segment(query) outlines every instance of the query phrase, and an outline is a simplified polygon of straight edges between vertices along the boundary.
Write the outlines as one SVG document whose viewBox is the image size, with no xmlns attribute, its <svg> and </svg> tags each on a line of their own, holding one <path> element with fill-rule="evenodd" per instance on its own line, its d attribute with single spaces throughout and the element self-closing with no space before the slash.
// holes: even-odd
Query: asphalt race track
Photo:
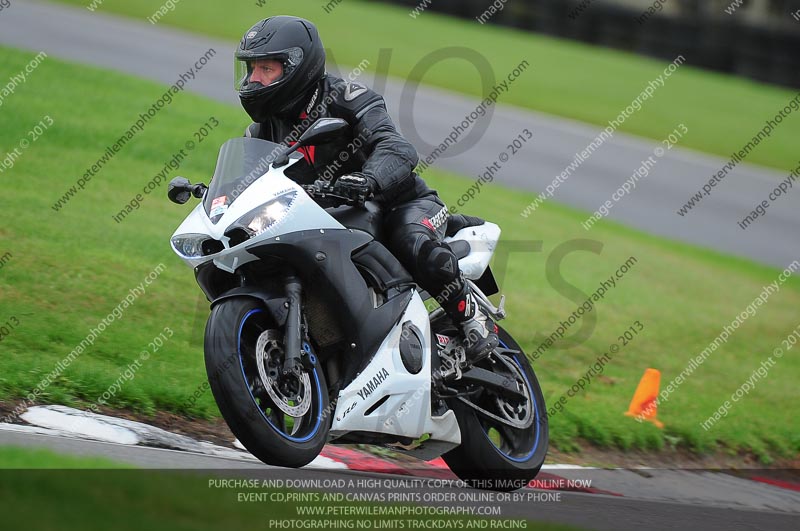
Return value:
<svg viewBox="0 0 800 531">
<path fill-rule="evenodd" d="M 712 531 L 756 530 L 786 530 L 795 529 L 797 514 L 786 513 L 780 514 L 763 510 L 743 510 L 693 503 L 679 503 L 652 501 L 630 496 L 560 492 L 556 502 L 551 491 L 523 489 L 522 494 L 551 493 L 548 501 L 501 502 L 494 505 L 500 506 L 502 520 L 524 519 L 573 525 L 583 529 L 621 531 L 676 529 Z M 342 470 L 284 469 L 251 462 L 157 448 L 151 448 L 0 430 L 0 444 L 28 447 L 44 447 L 66 454 L 104 457 L 149 469 L 194 469 L 208 471 L 208 475 L 229 478 L 240 477 L 312 479 L 321 481 L 346 478 L 397 478 L 398 476 Z M 461 487 L 444 487 L 436 492 L 464 492 Z M 685 487 L 691 489 L 688 482 Z"/>
</svg>

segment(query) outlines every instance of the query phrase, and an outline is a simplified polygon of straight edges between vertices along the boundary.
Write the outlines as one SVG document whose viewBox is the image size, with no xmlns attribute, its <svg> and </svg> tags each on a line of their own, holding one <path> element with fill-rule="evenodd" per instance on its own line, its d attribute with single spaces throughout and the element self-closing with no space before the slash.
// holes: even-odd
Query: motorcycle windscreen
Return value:
<svg viewBox="0 0 800 531">
<path fill-rule="evenodd" d="M 231 204 L 253 183 L 265 174 L 276 157 L 284 151 L 286 147 L 275 143 L 260 139 L 244 137 L 232 139 L 223 144 L 220 150 L 216 168 L 203 202 L 204 208 L 212 223 L 216 224 L 226 212 Z M 301 158 L 300 154 L 292 154 L 291 158 Z"/>
</svg>

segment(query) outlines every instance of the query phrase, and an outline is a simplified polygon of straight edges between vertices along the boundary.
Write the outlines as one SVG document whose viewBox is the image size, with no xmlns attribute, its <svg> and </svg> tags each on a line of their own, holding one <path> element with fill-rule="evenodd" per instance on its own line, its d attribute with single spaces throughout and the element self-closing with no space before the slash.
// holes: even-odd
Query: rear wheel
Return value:
<svg viewBox="0 0 800 531">
<path fill-rule="evenodd" d="M 510 398 L 490 389 L 477 389 L 469 396 L 448 399 L 448 403 L 458 418 L 462 439 L 461 445 L 442 456 L 455 475 L 477 488 L 506 491 L 522 488 L 537 475 L 544 461 L 548 446 L 548 425 L 544 400 L 539 384 L 526 356 L 514 339 L 503 329 L 499 327 L 500 346 L 487 358 L 479 362 L 478 366 L 511 379 L 524 399 Z"/>
<path fill-rule="evenodd" d="M 211 389 L 220 411 L 234 435 L 254 455 L 267 464 L 289 467 L 299 467 L 307 464 L 319 455 L 327 439 L 331 421 L 326 380 L 318 361 L 308 345 L 304 346 L 312 363 L 299 374 L 281 375 L 284 358 L 283 331 L 276 326 L 261 302 L 251 297 L 237 297 L 222 301 L 213 308 L 206 327 L 205 346 L 205 363 Z"/>
</svg>

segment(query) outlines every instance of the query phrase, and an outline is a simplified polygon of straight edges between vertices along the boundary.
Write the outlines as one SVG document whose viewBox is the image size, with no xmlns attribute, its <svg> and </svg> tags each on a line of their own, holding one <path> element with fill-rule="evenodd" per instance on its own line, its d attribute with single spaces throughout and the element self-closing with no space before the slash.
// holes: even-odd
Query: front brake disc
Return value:
<svg viewBox="0 0 800 531">
<path fill-rule="evenodd" d="M 256 363 L 260 378 L 267 393 L 276 407 L 289 416 L 296 418 L 302 417 L 310 409 L 312 398 L 310 378 L 306 370 L 299 374 L 293 372 L 283 376 L 281 369 L 284 357 L 283 353 L 282 336 L 278 330 L 270 329 L 261 333 L 257 341 L 256 350 Z M 281 387 L 288 389 L 295 388 L 297 392 L 287 396 Z"/>
</svg>

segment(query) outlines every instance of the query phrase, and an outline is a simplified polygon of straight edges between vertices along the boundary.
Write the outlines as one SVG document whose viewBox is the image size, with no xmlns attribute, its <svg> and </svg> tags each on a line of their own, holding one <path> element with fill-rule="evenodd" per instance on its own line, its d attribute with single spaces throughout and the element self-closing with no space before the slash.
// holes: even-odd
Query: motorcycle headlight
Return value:
<svg viewBox="0 0 800 531">
<path fill-rule="evenodd" d="M 221 241 L 211 238 L 207 235 L 201 234 L 184 234 L 175 236 L 171 240 L 172 246 L 176 253 L 185 258 L 197 258 L 212 255 L 220 252 L 225 249 Z"/>
<path fill-rule="evenodd" d="M 283 219 L 289 211 L 297 195 L 297 191 L 292 190 L 247 213 L 238 220 L 234 225 L 245 229 L 251 237 L 259 235 Z"/>
<path fill-rule="evenodd" d="M 171 240 L 172 246 L 176 253 L 183 257 L 190 258 L 197 258 L 205 255 L 203 243 L 209 239 L 208 235 L 198 234 L 185 234 L 174 236 Z"/>
</svg>

